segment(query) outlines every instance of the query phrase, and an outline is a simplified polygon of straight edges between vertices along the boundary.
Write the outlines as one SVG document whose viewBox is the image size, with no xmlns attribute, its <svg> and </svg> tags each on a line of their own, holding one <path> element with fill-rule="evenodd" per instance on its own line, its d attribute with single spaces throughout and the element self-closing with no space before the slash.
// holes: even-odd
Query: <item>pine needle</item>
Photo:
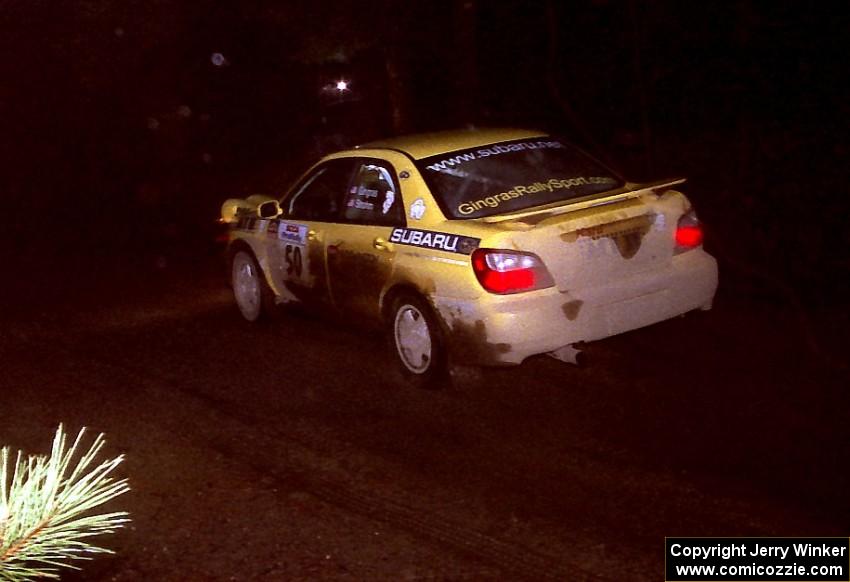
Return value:
<svg viewBox="0 0 850 582">
<path fill-rule="evenodd" d="M 67 440 L 61 423 L 57 429 L 50 456 L 31 455 L 24 459 L 22 452 L 17 452 L 10 480 L 9 465 L 10 455 L 8 446 L 0 450 L 0 581 L 18 582 L 43 578 L 59 579 L 58 568 L 80 569 L 69 561 L 91 559 L 94 555 L 113 552 L 85 541 L 93 536 L 112 533 L 130 521 L 127 512 L 116 512 L 94 515 L 83 515 L 88 511 L 129 491 L 127 479 L 116 479 L 111 475 L 124 459 L 122 455 L 95 465 L 95 459 L 105 445 L 104 434 L 98 435 L 86 452 L 77 456 L 86 428 L 81 429 L 70 448 L 66 448 Z"/>
</svg>

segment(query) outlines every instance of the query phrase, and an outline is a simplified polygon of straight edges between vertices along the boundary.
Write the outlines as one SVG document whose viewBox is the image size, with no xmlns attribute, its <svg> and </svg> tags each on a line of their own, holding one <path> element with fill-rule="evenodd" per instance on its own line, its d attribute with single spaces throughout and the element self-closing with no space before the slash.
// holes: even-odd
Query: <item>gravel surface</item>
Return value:
<svg viewBox="0 0 850 582">
<path fill-rule="evenodd" d="M 31 453 L 46 452 L 57 423 L 106 432 L 109 454 L 127 453 L 123 472 L 134 490 L 112 506 L 132 512 L 133 524 L 103 542 L 118 554 L 93 561 L 66 580 L 548 579 L 658 580 L 663 569 L 663 536 L 846 535 L 848 460 L 847 375 L 799 348 L 796 320 L 775 308 L 723 301 L 714 309 L 587 346 L 589 365 L 581 369 L 538 357 L 517 368 L 490 370 L 465 387 L 423 392 L 397 386 L 387 373 L 388 362 L 379 333 L 335 325 L 333 320 L 289 312 L 271 325 L 253 326 L 241 321 L 213 261 L 160 263 L 157 270 L 130 266 L 67 272 L 66 285 L 50 284 L 56 274 L 40 272 L 6 289 L 0 355 L 3 365 L 0 443 Z"/>
</svg>

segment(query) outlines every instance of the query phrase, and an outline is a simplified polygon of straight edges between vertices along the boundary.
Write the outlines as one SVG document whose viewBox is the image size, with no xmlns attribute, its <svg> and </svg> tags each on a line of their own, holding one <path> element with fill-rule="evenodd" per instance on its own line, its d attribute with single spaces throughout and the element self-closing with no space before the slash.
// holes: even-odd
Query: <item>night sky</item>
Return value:
<svg viewBox="0 0 850 582">
<path fill-rule="evenodd" d="M 476 125 L 530 126 L 564 134 L 637 180 L 685 175 L 719 257 L 770 271 L 804 294 L 827 289 L 834 298 L 844 297 L 848 239 L 844 225 L 848 144 L 847 12 L 841 2 L 760 2 L 706 3 L 613 1 L 537 2 L 465 0 L 399 3 L 386 1 L 237 2 L 156 0 L 114 1 L 5 0 L 0 11 L 0 155 L 4 159 L 5 248 L 17 255 L 54 248 L 40 233 L 47 228 L 67 241 L 67 249 L 110 249 L 119 255 L 152 244 L 187 244 L 200 241 L 224 197 L 260 191 L 276 193 L 315 156 L 337 147 L 397 133 Z M 331 88 L 338 78 L 351 82 L 344 94 Z M 78 229 L 96 220 L 98 229 Z"/>
</svg>

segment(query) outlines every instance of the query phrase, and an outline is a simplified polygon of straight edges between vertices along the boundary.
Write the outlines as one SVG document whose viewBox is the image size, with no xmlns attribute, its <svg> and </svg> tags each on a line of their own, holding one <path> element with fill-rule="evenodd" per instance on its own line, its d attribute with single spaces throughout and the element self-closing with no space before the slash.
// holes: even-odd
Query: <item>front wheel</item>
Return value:
<svg viewBox="0 0 850 582">
<path fill-rule="evenodd" d="M 446 360 L 441 331 L 436 317 L 425 301 L 412 295 L 401 295 L 393 302 L 389 320 L 391 351 L 405 381 L 415 386 L 433 388 L 437 387 L 438 381 L 446 379 Z"/>
<path fill-rule="evenodd" d="M 265 280 L 256 260 L 251 253 L 241 249 L 233 256 L 231 272 L 232 287 L 235 300 L 241 314 L 248 322 L 254 322 L 266 318 L 271 315 L 273 301 L 272 292 Z"/>
</svg>

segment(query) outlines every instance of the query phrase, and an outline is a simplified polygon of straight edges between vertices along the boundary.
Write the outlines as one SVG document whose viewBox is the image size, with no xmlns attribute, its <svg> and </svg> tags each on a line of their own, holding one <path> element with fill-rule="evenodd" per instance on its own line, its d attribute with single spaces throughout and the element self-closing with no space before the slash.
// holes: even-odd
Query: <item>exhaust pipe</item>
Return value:
<svg viewBox="0 0 850 582">
<path fill-rule="evenodd" d="M 582 351 L 576 348 L 574 344 L 570 344 L 547 353 L 547 355 L 560 361 L 578 366 L 583 366 L 585 358 L 582 354 Z"/>
</svg>

